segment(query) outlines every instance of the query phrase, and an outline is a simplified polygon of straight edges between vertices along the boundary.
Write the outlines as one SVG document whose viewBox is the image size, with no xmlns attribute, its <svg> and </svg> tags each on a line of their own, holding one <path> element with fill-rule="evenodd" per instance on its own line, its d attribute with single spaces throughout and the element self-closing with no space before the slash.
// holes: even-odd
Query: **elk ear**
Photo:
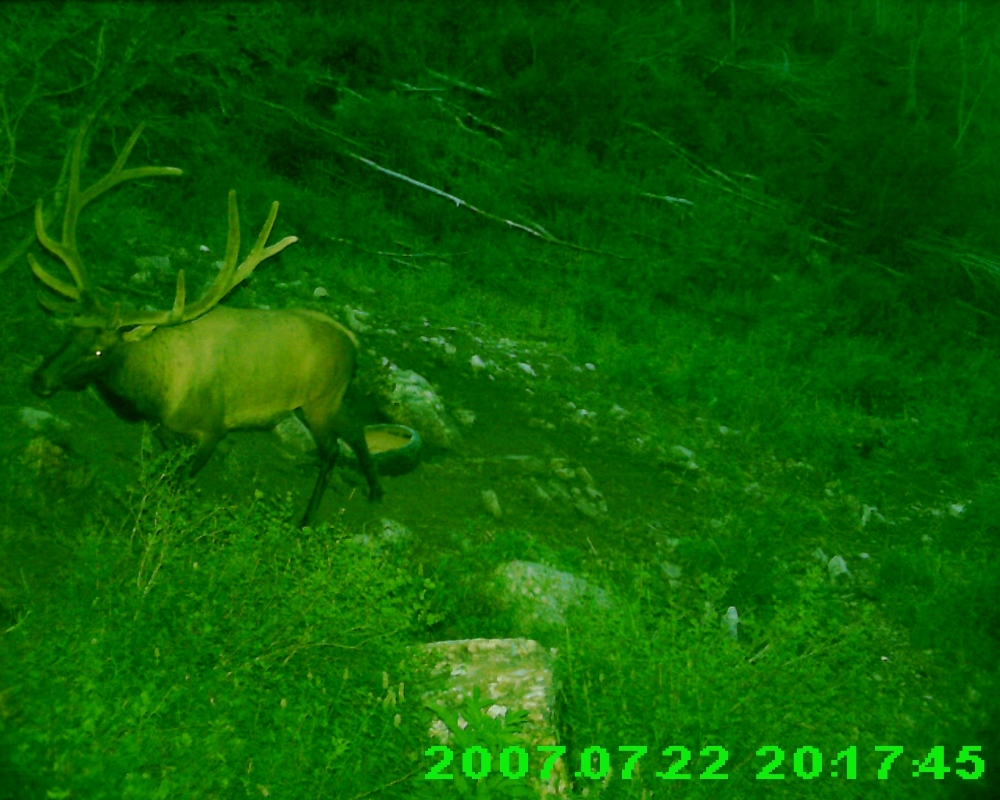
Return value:
<svg viewBox="0 0 1000 800">
<path fill-rule="evenodd" d="M 122 333 L 122 340 L 126 342 L 131 342 L 140 341 L 146 338 L 156 329 L 157 325 L 139 325 L 126 332 Z"/>
<path fill-rule="evenodd" d="M 139 341 L 147 337 L 156 327 L 156 325 L 136 325 L 123 322 L 121 312 L 120 304 L 115 304 L 113 309 L 106 322 L 105 327 L 107 331 L 121 330 L 122 341 L 129 342 Z"/>
</svg>

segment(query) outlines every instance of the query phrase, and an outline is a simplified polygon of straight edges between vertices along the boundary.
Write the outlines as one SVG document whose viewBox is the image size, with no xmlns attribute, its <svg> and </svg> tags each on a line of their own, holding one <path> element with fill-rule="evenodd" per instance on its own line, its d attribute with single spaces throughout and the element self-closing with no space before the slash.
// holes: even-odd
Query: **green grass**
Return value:
<svg viewBox="0 0 1000 800">
<path fill-rule="evenodd" d="M 844 779 L 801 779 L 812 765 L 795 751 L 813 747 L 827 760 L 853 746 L 858 751 L 858 792 L 878 791 L 889 797 L 949 797 L 947 785 L 921 774 L 918 787 L 898 764 L 887 783 L 874 782 L 882 745 L 906 745 L 906 755 L 924 757 L 939 745 L 951 767 L 972 731 L 988 722 L 981 701 L 995 687 L 988 671 L 989 648 L 948 627 L 951 614 L 980 607 L 992 582 L 985 577 L 957 592 L 955 580 L 968 566 L 918 550 L 887 560 L 877 578 L 860 571 L 852 584 L 831 584 L 823 564 L 785 561 L 766 535 L 730 530 L 736 542 L 702 550 L 679 547 L 669 558 L 700 578 L 670 586 L 654 561 L 613 558 L 592 563 L 576 549 L 553 550 L 513 531 L 440 561 L 425 578 L 408 558 L 408 545 L 377 553 L 340 537 L 335 526 L 295 531 L 292 505 L 259 499 L 247 509 L 208 507 L 175 486 L 173 458 L 162 458 L 147 467 L 122 531 L 82 529 L 73 543 L 72 572 L 47 597 L 21 604 L 0 652 L 6 768 L 25 778 L 19 797 L 42 791 L 53 797 L 226 797 L 247 794 L 355 797 L 381 788 L 387 796 L 439 796 L 440 786 L 424 780 L 433 762 L 419 755 L 429 716 L 418 700 L 424 677 L 404 652 L 407 644 L 450 637 L 515 635 L 511 620 L 496 614 L 488 578 L 497 565 L 516 557 L 545 561 L 585 574 L 588 562 L 617 598 L 614 609 L 577 609 L 564 630 L 535 632 L 546 645 L 558 647 L 559 717 L 571 769 L 588 769 L 587 748 L 602 747 L 614 772 L 607 797 L 641 797 L 644 791 L 689 796 L 803 796 L 844 797 Z M 720 616 L 731 599 L 741 603 L 740 642 L 724 636 Z M 716 553 L 739 548 L 758 549 L 743 567 L 720 566 Z M 633 746 L 649 748 L 628 782 L 619 775 Z M 487 728 L 466 733 L 460 742 L 504 742 Z M 920 620 L 909 637 L 892 618 L 909 610 Z M 764 783 L 760 777 L 774 758 L 784 781 Z M 656 775 L 690 754 L 673 774 L 692 778 L 668 781 Z M 882 591 L 885 604 L 874 603 L 866 591 Z M 925 641 L 935 630 L 953 641 Z M 728 774 L 724 785 L 708 779 L 709 774 Z M 792 527 L 794 515 L 785 513 L 779 523 Z M 906 593 L 919 585 L 918 603 Z M 962 653 L 961 664 L 941 665 Z"/>
<path fill-rule="evenodd" d="M 389 758 L 393 771 L 412 764 L 385 689 L 382 671 L 400 662 L 408 635 L 428 622 L 427 606 L 420 598 L 428 583 L 408 574 L 391 558 L 340 540 L 327 528 L 298 532 L 289 522 L 290 508 L 261 501 L 243 510 L 198 506 L 171 485 L 172 469 L 162 461 L 148 469 L 143 486 L 132 499 L 130 524 L 121 531 L 82 530 L 74 544 L 72 578 L 39 604 L 26 605 L 5 638 L 2 661 L 7 764 L 51 796 L 124 797 L 229 797 L 235 791 L 257 794 L 266 787 L 296 796 L 320 796 L 334 788 L 359 794 L 385 774 L 371 764 Z M 2 797 L 18 796 L 12 775 Z"/>
</svg>

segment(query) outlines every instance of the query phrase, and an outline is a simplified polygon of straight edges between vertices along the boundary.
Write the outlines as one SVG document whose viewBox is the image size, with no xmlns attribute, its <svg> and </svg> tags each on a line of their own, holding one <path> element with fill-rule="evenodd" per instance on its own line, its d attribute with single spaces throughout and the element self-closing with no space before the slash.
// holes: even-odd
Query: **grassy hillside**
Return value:
<svg viewBox="0 0 1000 800">
<path fill-rule="evenodd" d="M 486 587 L 497 566 L 513 558 L 546 562 L 602 585 L 618 599 L 613 613 L 585 609 L 542 643 L 559 649 L 560 730 L 575 764 L 589 746 L 619 747 L 688 748 L 690 780 L 656 777 L 683 753 L 675 751 L 626 781 L 615 771 L 604 796 L 983 798 L 997 795 L 1000 377 L 995 353 L 1000 317 L 995 8 L 867 1 L 853 4 L 527 3 L 0 4 L 0 275 L 7 300 L 0 312 L 0 410 L 7 435 L 0 456 L 0 797 L 441 796 L 426 780 L 419 746 L 427 714 L 386 687 L 420 678 L 403 656 L 412 642 L 525 633 L 495 610 Z M 416 473 L 388 480 L 385 508 L 369 508 L 353 472 L 339 470 L 318 527 L 302 535 L 290 524 L 313 474 L 286 461 L 257 433 L 212 461 L 194 489 L 176 479 L 173 455 L 151 460 L 141 428 L 120 421 L 92 394 L 30 395 L 29 376 L 63 336 L 38 305 L 25 252 L 42 253 L 32 232 L 35 200 L 55 209 L 65 194 L 65 154 L 81 119 L 95 112 L 83 182 L 106 172 L 135 124 L 147 123 L 132 163 L 181 166 L 185 177 L 130 182 L 85 210 L 78 239 L 94 281 L 127 305 L 168 307 L 180 267 L 193 294 L 209 283 L 225 240 L 227 190 L 238 192 L 245 251 L 275 199 L 282 205 L 272 240 L 294 233 L 300 242 L 266 264 L 227 301 L 237 306 L 311 307 L 344 319 L 344 306 L 371 314 L 361 339 L 363 375 L 389 361 L 428 377 L 450 408 L 475 415 L 458 448 L 434 452 Z M 586 467 L 608 507 L 596 517 L 538 499 L 539 476 L 513 471 L 506 455 Z M 355 552 L 341 545 L 386 515 L 416 534 L 390 553 Z M 857 746 L 858 780 L 831 776 L 830 758 Z M 41 408 L 65 423 L 32 429 L 20 411 Z M 727 782 L 703 777 L 719 750 L 728 750 Z M 505 507 L 500 520 L 484 513 L 480 492 L 493 488 Z M 771 746 L 784 749 L 783 780 L 766 779 Z M 741 619 L 739 641 L 724 636 L 721 618 L 733 606 Z M 851 573 L 832 580 L 827 564 L 840 555 Z M 814 765 L 808 746 L 826 759 L 816 779 L 802 778 Z M 891 768 L 881 746 L 905 748 Z M 580 776 L 575 793 L 601 784 Z"/>
</svg>

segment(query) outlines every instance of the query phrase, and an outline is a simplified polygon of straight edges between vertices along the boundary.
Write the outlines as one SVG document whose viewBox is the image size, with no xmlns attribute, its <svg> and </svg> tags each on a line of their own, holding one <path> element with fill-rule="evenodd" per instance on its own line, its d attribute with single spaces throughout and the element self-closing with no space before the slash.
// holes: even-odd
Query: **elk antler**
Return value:
<svg viewBox="0 0 1000 800">
<path fill-rule="evenodd" d="M 298 241 L 297 237 L 289 236 L 270 246 L 265 246 L 272 230 L 280 203 L 274 201 L 267 219 L 252 249 L 243 262 L 237 266 L 240 241 L 240 229 L 235 190 L 230 190 L 228 197 L 228 232 L 226 252 L 222 267 L 212 285 L 198 301 L 190 305 L 185 306 L 185 283 L 183 270 L 178 272 L 176 293 L 173 308 L 167 311 L 128 311 L 120 314 L 115 326 L 120 327 L 139 325 L 143 327 L 150 326 L 150 330 L 129 331 L 128 338 L 141 338 L 151 332 L 151 327 L 176 325 L 195 319 L 211 310 L 236 286 L 240 283 L 264 260 Z"/>
<path fill-rule="evenodd" d="M 79 303 L 85 302 L 89 312 L 101 314 L 103 310 L 88 283 L 83 262 L 76 245 L 76 226 L 80 212 L 92 200 L 122 182 L 136 178 L 166 175 L 182 175 L 182 170 L 172 167 L 147 167 L 123 169 L 144 126 L 140 124 L 129 138 L 114 165 L 107 174 L 84 191 L 80 192 L 80 167 L 82 149 L 87 129 L 95 117 L 91 114 L 83 122 L 78 131 L 72 152 L 68 192 L 61 241 L 57 242 L 48 235 L 45 229 L 42 199 L 38 200 L 35 211 L 36 235 L 44 247 L 63 261 L 73 280 L 74 286 L 53 276 L 42 268 L 32 254 L 27 255 L 32 271 L 41 282 L 56 292 L 70 299 L 74 303 L 64 303 L 52 300 L 45 292 L 38 295 L 43 306 L 56 313 L 72 312 L 79 309 Z"/>
<path fill-rule="evenodd" d="M 110 172 L 83 192 L 79 191 L 81 151 L 86 132 L 93 119 L 93 114 L 81 124 L 72 152 L 69 187 L 61 242 L 54 241 L 45 230 L 41 199 L 36 206 L 36 233 L 42 245 L 62 260 L 74 281 L 72 285 L 47 273 L 31 254 L 28 258 L 33 272 L 46 286 L 74 302 L 66 303 L 54 300 L 42 292 L 38 299 L 50 312 L 73 314 L 79 311 L 81 302 L 86 305 L 85 313 L 74 316 L 69 323 L 78 327 L 105 327 L 109 329 L 138 326 L 124 335 L 131 340 L 143 338 L 158 326 L 170 326 L 193 320 L 212 309 L 261 262 L 299 240 L 290 235 L 272 246 L 266 246 L 280 205 L 275 201 L 255 244 L 245 260 L 237 266 L 240 241 L 239 219 L 235 191 L 231 190 L 228 197 L 228 234 L 225 258 L 216 280 L 198 302 L 186 306 L 185 271 L 179 270 L 173 308 L 163 311 L 122 310 L 118 304 L 109 312 L 103 308 L 88 284 L 82 259 L 76 246 L 75 231 L 80 212 L 90 201 L 122 182 L 133 178 L 182 174 L 182 170 L 172 167 L 123 168 L 144 127 L 140 124 L 130 137 Z"/>
</svg>

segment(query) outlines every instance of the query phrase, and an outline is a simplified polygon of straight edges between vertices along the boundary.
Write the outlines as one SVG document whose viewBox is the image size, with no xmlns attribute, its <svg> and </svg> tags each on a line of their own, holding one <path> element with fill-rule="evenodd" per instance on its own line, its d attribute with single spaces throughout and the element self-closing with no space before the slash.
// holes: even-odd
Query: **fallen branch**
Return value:
<svg viewBox="0 0 1000 800">
<path fill-rule="evenodd" d="M 556 238 L 547 233 L 495 215 L 478 208 L 456 196 L 397 172 L 388 169 L 362 156 L 349 152 L 348 155 L 380 172 L 403 181 L 449 200 L 459 207 L 464 207 L 489 219 L 505 224 L 509 227 L 523 231 L 544 241 L 587 253 L 611 256 L 623 260 L 632 260 L 633 257 L 624 256 L 614 253 L 589 248 Z"/>
</svg>

